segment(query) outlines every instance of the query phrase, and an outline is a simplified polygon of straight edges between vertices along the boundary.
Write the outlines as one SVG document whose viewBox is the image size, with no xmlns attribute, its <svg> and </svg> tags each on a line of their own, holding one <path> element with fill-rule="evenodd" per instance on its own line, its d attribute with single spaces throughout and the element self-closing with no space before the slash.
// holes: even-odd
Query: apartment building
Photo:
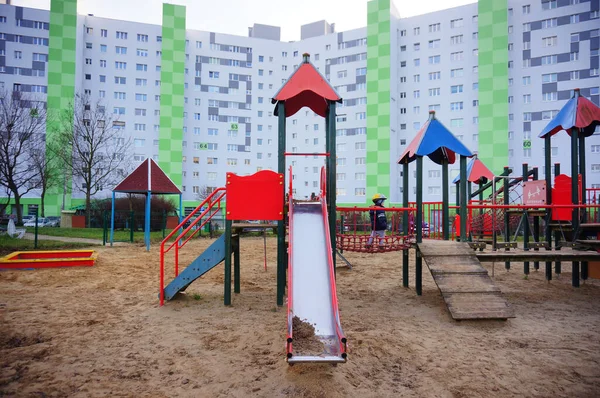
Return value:
<svg viewBox="0 0 600 398">
<path fill-rule="evenodd" d="M 385 193 L 395 204 L 401 200 L 402 178 L 396 160 L 428 117 L 429 109 L 497 174 L 508 164 L 518 171 L 524 161 L 543 170 L 543 141 L 535 136 L 577 88 L 598 105 L 599 0 L 495 1 L 489 0 L 405 19 L 390 0 L 373 0 L 368 3 L 365 28 L 336 33 L 334 25 L 322 20 L 301 27 L 301 41 L 281 42 L 279 27 L 254 24 L 247 37 L 186 29 L 185 6 L 163 5 L 163 26 L 76 14 L 76 0 L 54 0 L 49 11 L 0 4 L 0 88 L 33 93 L 48 103 L 49 110 L 66 107 L 76 93 L 86 94 L 94 101 L 99 101 L 118 119 L 114 126 L 133 141 L 130 156 L 133 165 L 152 156 L 182 190 L 185 207 L 193 207 L 202 188 L 223 186 L 227 170 L 242 174 L 277 168 L 277 122 L 270 99 L 300 63 L 304 53 L 345 100 L 337 109 L 337 200 L 341 203 L 365 203 L 374 192 Z M 324 120 L 305 108 L 287 120 L 287 152 L 324 152 Z M 317 190 L 322 157 L 296 156 L 287 158 L 287 165 L 292 167 L 297 196 L 306 197 Z M 441 168 L 426 160 L 424 200 L 441 200 Z M 588 139 L 588 184 L 600 184 L 600 138 L 595 135 Z M 79 204 L 84 194 L 75 191 L 62 204 L 62 191 L 49 195 L 48 214 Z M 569 173 L 568 152 L 559 150 L 569 141 L 561 134 L 553 138 L 553 161 L 563 163 L 562 171 Z M 35 193 L 23 203 L 37 204 Z M 451 167 L 456 176 L 458 165 Z M 98 196 L 108 196 L 109 189 Z"/>
</svg>

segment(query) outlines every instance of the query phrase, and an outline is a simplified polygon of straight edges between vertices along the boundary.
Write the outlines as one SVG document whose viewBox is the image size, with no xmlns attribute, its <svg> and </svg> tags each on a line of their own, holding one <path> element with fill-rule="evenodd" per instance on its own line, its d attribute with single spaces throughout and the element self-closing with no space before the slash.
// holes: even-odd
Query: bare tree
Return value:
<svg viewBox="0 0 600 398">
<path fill-rule="evenodd" d="M 211 195 L 215 188 L 206 186 L 200 186 L 199 189 L 198 193 L 196 195 L 196 199 L 201 202 L 203 201 Z"/>
<path fill-rule="evenodd" d="M 46 193 L 52 189 L 60 186 L 62 180 L 61 177 L 62 175 L 66 181 L 65 173 L 68 171 L 61 167 L 58 157 L 51 151 L 45 149 L 45 141 L 41 140 L 32 146 L 30 156 L 30 161 L 31 167 L 35 170 L 36 176 L 34 184 L 39 189 L 40 195 L 40 204 L 41 208 L 38 215 L 45 218 L 45 199 Z M 64 190 L 68 187 L 62 186 Z"/>
<path fill-rule="evenodd" d="M 38 174 L 35 168 L 31 166 L 30 156 L 34 147 L 38 147 L 40 142 L 44 141 L 46 113 L 43 103 L 28 95 L 18 92 L 5 92 L 0 92 L 0 186 L 11 192 L 14 197 L 17 215 L 17 223 L 22 224 L 21 198 L 31 191 L 37 188 L 38 180 Z"/>
<path fill-rule="evenodd" d="M 106 187 L 111 187 L 119 181 L 120 170 L 128 162 L 127 155 L 131 142 L 130 138 L 126 137 L 117 118 L 111 113 L 106 113 L 106 106 L 100 101 L 93 103 L 88 96 L 77 94 L 73 102 L 62 114 L 60 118 L 60 127 L 56 133 L 57 138 L 53 143 L 52 152 L 71 170 L 73 178 L 73 189 L 85 193 L 87 223 L 90 227 L 91 197 Z"/>
</svg>

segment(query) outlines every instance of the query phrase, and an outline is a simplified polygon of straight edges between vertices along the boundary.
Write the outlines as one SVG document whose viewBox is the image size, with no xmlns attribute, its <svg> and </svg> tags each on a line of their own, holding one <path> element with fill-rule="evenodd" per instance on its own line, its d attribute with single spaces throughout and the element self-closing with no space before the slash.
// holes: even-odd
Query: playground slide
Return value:
<svg viewBox="0 0 600 398">
<path fill-rule="evenodd" d="M 191 283 L 222 262 L 225 258 L 225 234 L 223 234 L 214 242 L 197 258 L 187 267 L 170 283 L 165 287 L 164 292 L 165 300 L 170 300 L 175 297 L 176 294 L 185 290 Z"/>
<path fill-rule="evenodd" d="M 340 324 L 328 221 L 324 198 L 319 202 L 307 202 L 293 203 L 290 208 L 290 236 L 288 274 L 288 325 L 287 358 L 288 363 L 315 362 L 337 363 L 346 361 L 346 340 Z M 314 336 L 312 332 L 311 324 L 314 329 Z"/>
</svg>

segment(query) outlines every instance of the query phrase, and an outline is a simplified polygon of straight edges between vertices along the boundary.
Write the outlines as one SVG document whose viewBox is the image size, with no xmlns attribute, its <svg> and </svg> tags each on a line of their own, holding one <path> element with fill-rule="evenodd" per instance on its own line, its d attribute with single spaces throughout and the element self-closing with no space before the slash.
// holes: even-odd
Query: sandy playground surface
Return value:
<svg viewBox="0 0 600 398">
<path fill-rule="evenodd" d="M 542 272 L 533 272 L 527 281 L 522 278 L 522 265 L 516 264 L 507 274 L 498 263 L 495 280 L 513 307 L 517 317 L 507 321 L 453 322 L 427 268 L 424 272 L 423 297 L 401 287 L 401 256 L 398 252 L 374 255 L 346 253 L 355 269 L 338 269 L 338 290 L 343 328 L 349 340 L 349 362 L 338 365 L 286 365 L 285 356 L 286 307 L 275 307 L 276 239 L 268 239 L 268 272 L 263 271 L 263 243 L 261 238 L 242 238 L 242 293 L 233 297 L 233 307 L 223 307 L 223 265 L 190 286 L 186 295 L 160 308 L 158 304 L 158 246 L 148 253 L 141 247 L 101 248 L 96 267 L 0 272 L 0 395 L 22 397 L 59 396 L 80 397 L 101 396 L 156 397 L 452 397 L 600 397 L 600 280 L 590 280 L 577 290 L 570 287 L 570 272 L 547 285 Z M 200 238 L 182 253 L 183 262 L 188 262 L 211 242 Z"/>
</svg>

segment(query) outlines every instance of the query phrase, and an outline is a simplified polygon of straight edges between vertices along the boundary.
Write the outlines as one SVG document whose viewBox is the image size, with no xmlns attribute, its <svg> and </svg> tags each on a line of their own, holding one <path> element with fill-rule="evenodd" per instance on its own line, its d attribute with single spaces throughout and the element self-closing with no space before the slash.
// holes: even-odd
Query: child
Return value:
<svg viewBox="0 0 600 398">
<path fill-rule="evenodd" d="M 382 249 L 384 248 L 384 244 L 385 232 L 387 228 L 387 220 L 386 215 L 384 210 L 370 210 L 370 220 L 372 232 L 370 237 L 366 246 L 367 248 L 371 248 L 374 239 L 377 235 L 379 238 L 379 248 Z M 384 208 L 383 203 L 387 198 L 383 194 L 377 193 L 371 198 L 376 208 Z"/>
</svg>

